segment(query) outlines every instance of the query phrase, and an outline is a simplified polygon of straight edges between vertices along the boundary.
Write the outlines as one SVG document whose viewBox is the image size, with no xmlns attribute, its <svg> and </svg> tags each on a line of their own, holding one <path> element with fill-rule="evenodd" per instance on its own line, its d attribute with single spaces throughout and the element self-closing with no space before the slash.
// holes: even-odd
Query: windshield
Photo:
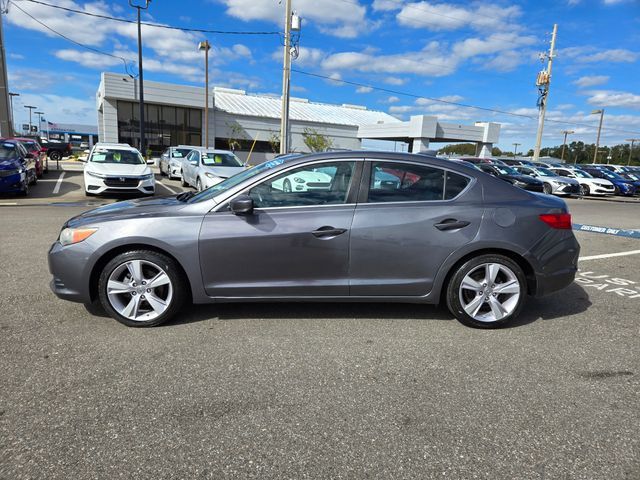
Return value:
<svg viewBox="0 0 640 480">
<path fill-rule="evenodd" d="M 593 178 L 591 175 L 586 172 L 580 170 L 576 170 L 572 172 L 577 178 Z"/>
<path fill-rule="evenodd" d="M 538 167 L 535 169 L 538 174 L 542 176 L 557 176 L 555 173 L 547 169 L 547 168 Z"/>
<path fill-rule="evenodd" d="M 37 143 L 33 142 L 23 142 L 24 145 L 29 152 L 39 152 L 40 149 Z"/>
<path fill-rule="evenodd" d="M 519 175 L 520 173 L 514 169 L 508 166 L 504 165 L 493 165 L 496 170 L 502 175 Z"/>
<path fill-rule="evenodd" d="M 207 189 L 200 192 L 189 199 L 187 203 L 194 203 L 209 200 L 220 194 L 253 177 L 260 174 L 265 171 L 280 165 L 287 159 L 284 156 L 273 160 L 268 161 L 241 172 Z"/>
<path fill-rule="evenodd" d="M 192 151 L 189 149 L 185 149 L 179 148 L 181 149 L 174 149 L 171 155 L 173 159 L 174 158 L 184 158 Z"/>
<path fill-rule="evenodd" d="M 136 151 L 113 149 L 95 149 L 91 156 L 90 162 L 108 164 L 136 165 L 141 164 L 145 164 L 145 162 L 141 155 Z"/>
<path fill-rule="evenodd" d="M 0 145 L 0 159 L 2 160 L 11 159 L 15 159 L 16 157 L 16 153 L 15 146 L 12 144 L 2 144 L 4 145 Z"/>
<path fill-rule="evenodd" d="M 602 173 L 606 178 L 611 179 L 619 180 L 623 180 L 625 179 L 621 176 L 615 173 L 605 169 L 599 169 L 598 171 Z"/>
<path fill-rule="evenodd" d="M 206 166 L 219 167 L 242 167 L 243 163 L 234 155 L 229 153 L 202 152 L 201 156 L 202 158 L 202 164 Z"/>
</svg>

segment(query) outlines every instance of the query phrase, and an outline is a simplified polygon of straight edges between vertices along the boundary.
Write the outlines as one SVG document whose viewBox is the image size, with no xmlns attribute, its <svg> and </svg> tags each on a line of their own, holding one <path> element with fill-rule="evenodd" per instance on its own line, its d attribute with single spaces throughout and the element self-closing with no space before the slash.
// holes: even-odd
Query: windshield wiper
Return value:
<svg viewBox="0 0 640 480">
<path fill-rule="evenodd" d="M 187 192 L 183 192 L 177 195 L 176 199 L 179 201 L 185 202 L 191 198 L 196 194 L 196 192 L 190 191 L 185 191 Z"/>
</svg>

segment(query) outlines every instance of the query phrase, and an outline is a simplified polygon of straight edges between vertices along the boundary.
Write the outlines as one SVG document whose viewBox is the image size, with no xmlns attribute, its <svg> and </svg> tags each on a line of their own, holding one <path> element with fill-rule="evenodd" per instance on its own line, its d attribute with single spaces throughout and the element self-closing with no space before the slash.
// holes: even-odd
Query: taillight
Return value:
<svg viewBox="0 0 640 480">
<path fill-rule="evenodd" d="M 558 214 L 543 214 L 539 215 L 539 218 L 548 225 L 553 228 L 558 229 L 571 229 L 572 227 L 571 214 L 567 213 L 560 213 Z"/>
</svg>

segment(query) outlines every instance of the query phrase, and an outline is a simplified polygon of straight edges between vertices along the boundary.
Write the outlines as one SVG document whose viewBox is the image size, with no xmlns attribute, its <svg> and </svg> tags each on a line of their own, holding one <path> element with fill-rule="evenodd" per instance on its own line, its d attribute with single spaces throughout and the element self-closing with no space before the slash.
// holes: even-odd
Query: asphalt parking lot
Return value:
<svg viewBox="0 0 640 480">
<path fill-rule="evenodd" d="M 575 223 L 609 229 L 575 232 L 582 246 L 579 274 L 574 285 L 550 297 L 529 300 L 516 326 L 492 332 L 465 328 L 442 307 L 384 304 L 289 304 L 200 306 L 185 308 L 180 320 L 154 329 L 129 329 L 109 318 L 89 316 L 83 306 L 58 300 L 50 291 L 46 255 L 64 220 L 108 199 L 86 199 L 80 174 L 72 164 L 63 172 L 52 172 L 34 187 L 28 199 L 0 198 L 2 287 L 0 299 L 0 479 L 165 478 L 337 478 L 640 479 L 640 341 L 640 240 L 623 232 L 640 231 L 640 207 L 636 202 L 568 199 Z M 157 194 L 182 192 L 179 182 L 162 179 Z"/>
</svg>

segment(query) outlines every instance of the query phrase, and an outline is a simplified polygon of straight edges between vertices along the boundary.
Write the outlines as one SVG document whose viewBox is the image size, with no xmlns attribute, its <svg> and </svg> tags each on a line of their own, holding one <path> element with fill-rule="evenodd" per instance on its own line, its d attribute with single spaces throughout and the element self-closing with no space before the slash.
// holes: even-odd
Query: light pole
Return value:
<svg viewBox="0 0 640 480">
<path fill-rule="evenodd" d="M 596 143 L 594 153 L 594 157 L 593 161 L 594 165 L 597 161 L 597 158 L 599 146 L 601 131 L 603 121 L 604 109 L 598 109 L 600 110 L 595 110 L 590 113 L 593 114 L 600 114 L 600 118 L 598 130 Z"/>
<path fill-rule="evenodd" d="M 575 131 L 569 130 L 563 130 L 565 131 L 560 132 L 564 134 L 564 138 L 561 153 L 561 160 L 564 160 L 564 154 L 567 141 L 567 137 L 570 133 L 571 134 L 575 133 Z"/>
<path fill-rule="evenodd" d="M 292 46 L 292 31 L 299 32 L 300 28 L 300 18 L 296 14 L 292 12 L 291 0 L 286 0 L 285 9 L 285 23 L 284 46 L 283 76 L 280 139 L 280 154 L 286 154 L 289 150 L 289 110 L 290 88 L 291 64 L 292 56 L 297 54 L 297 41 L 295 38 Z"/>
<path fill-rule="evenodd" d="M 629 154 L 628 161 L 627 165 L 629 166 L 631 161 L 633 148 L 635 142 L 640 141 L 640 139 L 636 138 L 632 138 L 630 139 L 626 139 L 626 141 L 631 142 Z"/>
<path fill-rule="evenodd" d="M 42 123 L 42 115 L 44 115 L 44 112 L 38 111 L 33 112 L 38 115 L 38 122 L 37 131 L 41 133 Z"/>
<path fill-rule="evenodd" d="M 17 131 L 15 127 L 14 115 L 13 104 L 13 98 L 21 95 L 18 93 L 9 92 L 10 103 L 11 117 L 11 129 L 12 135 L 17 133 Z"/>
<path fill-rule="evenodd" d="M 205 148 L 209 148 L 209 129 L 208 125 L 209 115 L 208 111 L 209 103 L 208 95 L 209 90 L 208 60 L 209 52 L 211 46 L 207 40 L 199 42 L 198 49 L 205 52 Z"/>
<path fill-rule="evenodd" d="M 516 157 L 517 147 L 521 145 L 521 143 L 514 143 L 512 144 L 514 147 L 514 160 Z"/>
<path fill-rule="evenodd" d="M 29 134 L 31 134 L 32 124 L 32 110 L 36 109 L 38 107 L 34 106 L 27 105 L 23 106 L 28 109 L 29 109 Z"/>
<path fill-rule="evenodd" d="M 140 125 L 140 154 L 145 155 L 144 146 L 145 148 L 145 131 L 144 108 L 144 95 L 143 74 L 142 51 L 141 17 L 141 9 L 147 10 L 151 0 L 145 0 L 144 6 L 135 4 L 132 0 L 129 0 L 129 5 L 132 7 L 137 9 L 137 19 L 138 41 L 139 80 L 139 101 L 140 111 L 139 115 Z"/>
</svg>

